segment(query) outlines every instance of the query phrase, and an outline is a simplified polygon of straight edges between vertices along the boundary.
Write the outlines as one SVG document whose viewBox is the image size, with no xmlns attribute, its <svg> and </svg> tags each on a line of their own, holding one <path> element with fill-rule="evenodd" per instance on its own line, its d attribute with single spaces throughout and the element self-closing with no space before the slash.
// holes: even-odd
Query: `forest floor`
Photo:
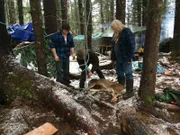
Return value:
<svg viewBox="0 0 180 135">
<path fill-rule="evenodd" d="M 25 99 L 21 97 L 17 97 L 9 106 L 0 106 L 0 135 L 21 135 L 26 133 L 36 128 L 37 128 L 47 122 L 48 122 L 54 125 L 58 130 L 55 134 L 56 135 L 85 135 L 79 128 L 75 129 L 68 124 L 63 118 L 56 115 L 51 108 L 45 108 L 43 104 L 43 106 L 37 103 L 32 102 Z"/>
<path fill-rule="evenodd" d="M 54 113 L 52 109 L 48 107 L 46 108 L 40 104 L 29 101 L 18 96 L 9 106 L 0 106 L 0 134 L 5 135 L 20 135 L 32 130 L 38 127 L 47 122 L 52 123 L 59 131 L 54 135 L 88 135 L 77 127 L 76 129 L 72 128 L 66 121 L 65 119 L 60 117 Z M 161 57 L 158 62 L 166 71 L 162 73 L 157 73 L 156 88 L 156 93 L 162 93 L 165 88 L 169 87 L 180 91 L 180 64 L 167 60 L 167 57 Z M 131 106 L 136 99 L 134 98 L 124 101 L 120 95 L 119 102 L 115 104 L 110 103 L 111 96 L 105 93 L 101 92 L 99 93 L 91 93 L 90 95 L 95 97 L 95 98 L 110 104 L 115 107 L 119 108 L 123 105 Z M 172 126 L 180 133 L 180 113 L 170 113 L 165 111 L 165 113 L 168 117 Z M 134 71 L 133 76 L 134 74 L 134 88 L 136 95 L 140 84 L 141 71 Z M 115 70 L 111 69 L 112 70 L 101 70 L 107 79 L 112 81 L 116 81 L 116 77 Z M 77 62 L 71 60 L 70 71 L 71 73 L 80 74 L 80 70 L 79 70 Z M 72 98 L 81 103 L 81 99 L 85 100 L 85 98 L 81 97 L 85 94 L 79 93 L 73 96 Z M 102 110 L 94 104 L 90 105 L 92 104 L 87 103 L 86 106 L 87 109 L 92 110 L 95 108 Z M 72 80 L 71 85 L 78 89 L 79 80 Z M 101 64 L 106 64 L 111 61 L 103 58 L 100 60 Z M 104 111 L 106 112 L 102 112 L 104 119 L 108 117 L 108 112 Z M 91 78 L 99 78 L 95 73 Z M 165 132 L 162 125 L 161 132 Z M 110 121 L 114 118 L 109 118 Z M 159 128 L 154 126 L 153 128 Z M 90 79 L 86 80 L 89 81 Z"/>
</svg>

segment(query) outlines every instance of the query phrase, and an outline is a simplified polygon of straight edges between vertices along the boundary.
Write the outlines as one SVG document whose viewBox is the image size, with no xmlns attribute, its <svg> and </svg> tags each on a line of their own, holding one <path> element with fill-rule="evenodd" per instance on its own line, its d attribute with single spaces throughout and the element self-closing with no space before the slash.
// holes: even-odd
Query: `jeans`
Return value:
<svg viewBox="0 0 180 135">
<path fill-rule="evenodd" d="M 132 80 L 133 78 L 132 63 L 124 62 L 123 63 L 117 62 L 116 65 L 116 73 L 119 78 L 124 78 L 125 76 L 126 80 Z"/>
<path fill-rule="evenodd" d="M 61 82 L 65 82 L 70 80 L 68 79 L 69 73 L 69 57 L 66 58 L 66 59 L 58 61 L 57 63 L 56 61 L 56 65 L 57 77 L 56 81 Z"/>
</svg>

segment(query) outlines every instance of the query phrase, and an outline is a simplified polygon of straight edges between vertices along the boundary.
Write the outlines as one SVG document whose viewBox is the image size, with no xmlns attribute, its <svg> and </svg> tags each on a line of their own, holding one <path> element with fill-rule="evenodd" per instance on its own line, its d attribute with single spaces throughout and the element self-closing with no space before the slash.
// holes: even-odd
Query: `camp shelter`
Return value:
<svg viewBox="0 0 180 135">
<path fill-rule="evenodd" d="M 146 27 L 142 26 L 128 25 L 127 28 L 130 28 L 133 33 L 134 33 L 135 37 L 136 46 L 135 47 L 135 51 L 139 50 L 138 49 L 144 45 L 145 37 L 145 33 L 144 33 L 146 29 Z M 108 29 L 104 31 L 104 32 L 101 36 L 102 38 L 100 48 L 101 50 L 100 51 L 101 53 L 106 54 L 107 51 L 111 49 L 111 44 L 113 35 L 113 31 L 110 26 Z"/>
</svg>

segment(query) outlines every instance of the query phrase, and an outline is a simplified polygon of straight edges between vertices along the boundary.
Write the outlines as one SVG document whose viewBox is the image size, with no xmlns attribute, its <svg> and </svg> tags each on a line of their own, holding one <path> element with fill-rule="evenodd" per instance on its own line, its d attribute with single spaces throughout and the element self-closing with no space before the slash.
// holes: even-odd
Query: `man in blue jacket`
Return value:
<svg viewBox="0 0 180 135">
<path fill-rule="evenodd" d="M 114 32 L 113 38 L 112 41 L 112 46 L 111 59 L 112 61 L 116 61 L 116 73 L 118 77 L 118 82 L 123 85 L 125 85 L 125 79 L 126 81 L 126 92 L 123 96 L 124 99 L 127 99 L 133 96 L 133 76 L 132 65 L 132 61 L 134 57 L 135 45 L 135 39 L 134 35 L 128 27 L 127 29 L 123 23 L 122 25 L 122 22 L 118 20 L 114 20 L 111 24 L 111 27 Z"/>
<path fill-rule="evenodd" d="M 63 24 L 62 27 L 62 29 L 53 35 L 52 35 L 51 39 L 51 43 L 50 45 L 52 53 L 53 53 L 56 65 L 57 77 L 56 81 L 57 81 L 66 85 L 69 85 L 70 83 L 70 81 L 68 77 L 69 75 L 69 56 L 72 55 L 73 59 L 75 58 L 74 51 L 74 45 L 73 38 L 71 34 L 72 33 L 69 33 L 70 28 L 69 24 Z"/>
</svg>

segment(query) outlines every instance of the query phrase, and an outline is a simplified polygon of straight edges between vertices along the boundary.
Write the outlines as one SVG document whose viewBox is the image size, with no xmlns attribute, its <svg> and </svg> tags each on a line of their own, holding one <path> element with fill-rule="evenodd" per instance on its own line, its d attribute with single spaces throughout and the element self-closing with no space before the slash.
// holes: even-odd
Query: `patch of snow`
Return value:
<svg viewBox="0 0 180 135">
<path fill-rule="evenodd" d="M 10 111 L 8 115 L 7 113 L 7 118 L 5 120 L 2 125 L 0 125 L 3 130 L 4 128 L 5 134 L 3 135 L 12 135 L 23 134 L 25 130 L 28 130 L 29 128 L 28 124 L 23 120 L 22 110 L 20 109 L 14 109 Z M 8 118 L 9 117 L 11 118 Z"/>
<path fill-rule="evenodd" d="M 18 63 L 20 63 L 21 57 L 21 53 L 20 53 L 15 57 L 14 61 Z"/>
<path fill-rule="evenodd" d="M 37 67 L 34 67 L 36 66 L 32 63 L 34 62 L 32 62 L 28 64 L 27 67 L 29 69 L 35 71 L 37 71 Z"/>
<path fill-rule="evenodd" d="M 127 106 L 127 109 L 129 107 L 133 107 L 134 105 L 135 99 L 136 101 L 135 97 L 131 97 L 133 98 L 130 98 L 126 100 L 121 100 L 116 104 L 117 108 L 119 105 L 120 109 L 122 106 Z"/>
<path fill-rule="evenodd" d="M 160 135 L 169 135 L 169 132 L 167 130 L 167 125 L 161 124 L 152 125 L 154 124 L 150 125 L 150 126 L 154 131 Z"/>
</svg>

